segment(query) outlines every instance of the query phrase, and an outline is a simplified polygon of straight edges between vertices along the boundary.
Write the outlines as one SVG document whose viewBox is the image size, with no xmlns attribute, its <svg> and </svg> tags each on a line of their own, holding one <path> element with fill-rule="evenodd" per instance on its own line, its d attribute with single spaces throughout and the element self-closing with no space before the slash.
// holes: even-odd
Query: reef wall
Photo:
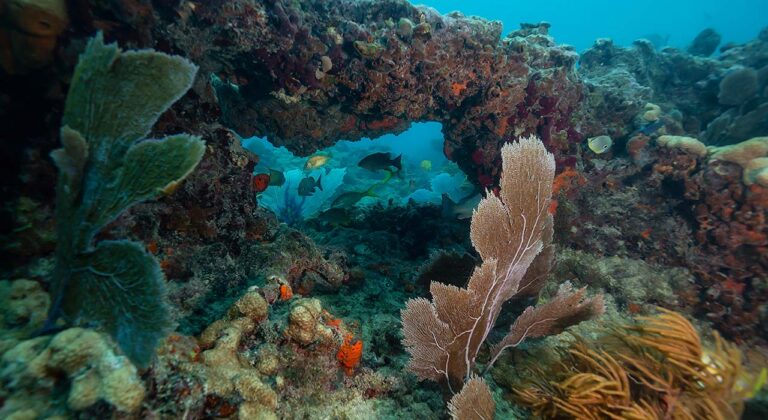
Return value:
<svg viewBox="0 0 768 420">
<path fill-rule="evenodd" d="M 186 57 L 201 67 L 192 89 L 160 118 L 152 136 L 184 131 L 203 136 L 208 146 L 200 166 L 172 195 L 136 207 L 113 223 L 103 237 L 136 237 L 161 259 L 166 276 L 180 284 L 173 294 L 187 316 L 209 308 L 189 297 L 204 296 L 217 286 L 240 291 L 255 273 L 284 275 L 294 286 L 305 284 L 304 273 L 321 273 L 317 283 L 337 287 L 348 275 L 341 260 L 294 230 L 278 230 L 270 217 L 258 210 L 249 182 L 255 159 L 240 147 L 238 136 L 260 135 L 303 156 L 338 141 L 402 131 L 413 121 L 440 121 L 443 125 L 446 156 L 457 163 L 478 186 L 495 186 L 500 168 L 500 146 L 508 139 L 537 133 L 558 159 L 559 167 L 592 171 L 578 189 L 591 200 L 575 200 L 575 216 L 561 226 L 567 234 L 574 224 L 592 236 L 568 239 L 580 249 L 614 253 L 623 231 L 610 232 L 608 220 L 628 215 L 626 200 L 639 201 L 643 223 L 653 220 L 654 214 L 668 214 L 663 228 L 685 252 L 664 253 L 664 237 L 645 239 L 647 222 L 629 227 L 646 245 L 629 256 L 689 267 L 696 261 L 706 261 L 699 272 L 719 273 L 714 254 L 737 259 L 734 278 L 748 293 L 759 286 L 752 263 L 765 274 L 764 239 L 736 246 L 714 237 L 701 220 L 711 220 L 713 198 L 679 199 L 684 193 L 702 190 L 700 197 L 717 197 L 712 178 L 727 177 L 737 206 L 746 205 L 760 220 L 766 209 L 749 201 L 761 196 L 738 185 L 740 174 L 715 174 L 702 158 L 691 182 L 651 180 L 653 163 L 670 161 L 652 148 L 644 148 L 660 133 L 640 131 L 653 122 L 662 121 L 665 134 L 688 134 L 710 144 L 732 144 L 767 132 L 768 29 L 747 44 L 723 46 L 720 56 L 695 55 L 670 48 L 657 51 L 645 40 L 623 49 L 604 39 L 583 54 L 577 71 L 578 54 L 548 37 L 548 24 L 523 25 L 502 39 L 500 23 L 454 13 L 446 15 L 399 0 L 376 1 L 326 0 L 281 1 L 221 0 L 194 2 L 163 0 L 51 1 L 67 9 L 44 10 L 58 24 L 40 36 L 38 48 L 13 49 L 15 55 L 0 57 L 0 126 L 6 127 L 8 151 L 1 156 L 3 210 L 0 227 L 5 242 L 2 267 L 9 270 L 52 250 L 51 213 L 55 171 L 47 156 L 58 144 L 58 129 L 69 77 L 86 39 L 98 30 L 124 48 L 150 48 Z M 589 135 L 609 134 L 617 141 L 610 165 L 589 163 L 593 156 L 576 144 Z M 0 43 L 19 42 L 19 33 L 36 33 L 15 15 L 31 11 L 10 9 L 0 2 Z M 281 260 L 263 264 L 265 245 L 295 249 L 297 255 L 311 254 L 309 260 L 292 266 Z M 731 305 L 707 293 L 713 280 L 698 279 L 702 286 L 693 300 Z M 750 321 L 721 317 L 729 326 L 764 323 L 750 302 Z M 718 217 L 719 232 L 739 231 L 734 219 Z M 764 234 L 766 225 L 758 220 L 748 229 Z M 596 202 L 610 193 L 613 201 Z M 644 181 L 640 190 L 627 188 Z M 565 200 L 559 210 L 568 215 Z M 659 108 L 645 109 L 649 101 Z"/>
<path fill-rule="evenodd" d="M 444 152 L 481 186 L 495 185 L 500 165 L 499 149 L 506 139 L 538 133 L 559 157 L 579 138 L 570 120 L 582 93 L 575 72 L 576 55 L 569 47 L 557 46 L 547 34 L 548 24 L 525 25 L 502 40 L 500 23 L 454 13 L 447 15 L 403 1 L 216 1 L 198 2 L 121 0 L 109 2 L 68 1 L 63 29 L 40 66 L 33 69 L 12 69 L 2 73 L 0 124 L 13 128 L 9 134 L 10 153 L 4 155 L 2 232 L 9 245 L 3 253 L 4 267 L 11 269 L 52 249 L 54 239 L 50 232 L 55 171 L 46 156 L 58 145 L 58 128 L 70 74 L 87 38 L 97 31 L 124 48 L 150 48 L 188 58 L 201 68 L 192 89 L 161 117 L 151 135 L 157 137 L 183 130 L 204 137 L 208 148 L 198 168 L 172 195 L 133 208 L 109 226 L 100 239 L 125 236 L 143 240 L 173 282 L 171 295 L 186 316 L 211 307 L 194 301 L 214 289 L 241 290 L 255 273 L 284 275 L 293 279 L 294 287 L 303 283 L 304 264 L 274 268 L 254 260 L 255 248 L 285 239 L 298 250 L 313 248 L 300 233 L 277 232 L 269 216 L 258 211 L 249 182 L 255 159 L 240 147 L 238 136 L 265 135 L 274 143 L 304 156 L 340 140 L 403 131 L 414 121 L 441 121 L 446 139 Z M 319 251 L 309 270 L 337 287 L 345 274 L 330 252 Z M 21 31 L 13 23 L 17 13 L 61 14 L 60 10 L 2 8 L 3 32 Z M 220 261 L 229 261 L 230 270 L 221 270 Z"/>
<path fill-rule="evenodd" d="M 640 39 L 628 47 L 617 46 L 609 39 L 600 39 L 589 49 L 582 54 L 579 61 L 579 75 L 585 86 L 584 114 L 578 118 L 580 131 L 587 135 L 608 134 L 616 138 L 626 136 L 640 123 L 654 122 L 658 115 L 635 121 L 646 103 L 651 102 L 666 110 L 665 125 L 669 134 L 683 134 L 700 138 L 707 145 L 723 145 L 737 143 L 768 132 L 768 96 L 765 90 L 768 73 L 768 27 L 753 40 L 744 44 L 725 44 L 717 56 L 696 55 L 673 48 L 656 49 L 649 41 Z"/>
<path fill-rule="evenodd" d="M 357 139 L 405 130 L 413 121 L 440 121 L 444 126 L 445 154 L 481 184 L 492 185 L 497 175 L 499 145 L 508 138 L 537 133 L 556 150 L 568 150 L 568 142 L 579 140 L 569 121 L 579 101 L 581 90 L 573 68 L 578 56 L 568 47 L 558 46 L 547 36 L 548 24 L 526 25 L 501 40 L 501 23 L 455 13 L 441 15 L 431 8 L 413 6 L 406 1 L 338 1 L 272 2 L 253 4 L 247 2 L 213 3 L 195 8 L 196 19 L 177 20 L 169 29 L 168 37 L 212 75 L 222 112 L 222 121 L 242 136 L 260 135 L 303 156 L 343 139 Z M 205 50 L 199 51 L 200 40 L 207 40 Z"/>
</svg>

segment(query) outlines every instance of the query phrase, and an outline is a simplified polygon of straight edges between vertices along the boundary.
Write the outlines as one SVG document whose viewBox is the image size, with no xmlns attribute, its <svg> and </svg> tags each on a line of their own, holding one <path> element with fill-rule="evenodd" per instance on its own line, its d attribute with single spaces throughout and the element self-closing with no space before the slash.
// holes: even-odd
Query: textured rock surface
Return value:
<svg viewBox="0 0 768 420">
<path fill-rule="evenodd" d="M 72 410 L 86 410 L 102 400 L 122 413 L 134 413 L 139 409 L 145 396 L 145 388 L 133 364 L 124 356 L 119 355 L 113 342 L 106 336 L 95 331 L 72 327 L 51 337 L 37 337 L 19 342 L 16 346 L 4 353 L 0 361 L 0 379 L 3 385 L 4 406 L 0 410 L 0 416 L 12 415 L 25 410 L 34 410 L 34 417 L 45 417 L 56 414 L 63 414 L 59 398 L 51 398 L 56 395 L 66 401 L 66 407 Z"/>
<path fill-rule="evenodd" d="M 225 309 L 203 304 L 213 290 L 231 290 L 235 297 L 253 276 L 254 247 L 277 240 L 275 249 L 293 240 L 276 238 L 273 219 L 258 212 L 249 184 L 254 161 L 239 145 L 238 135 L 264 135 L 302 155 L 344 139 L 402 131 L 414 120 L 442 121 L 447 140 L 445 151 L 476 183 L 493 186 L 498 170 L 500 145 L 509 138 L 537 132 L 559 156 L 579 138 L 570 121 L 582 92 L 573 70 L 577 55 L 569 48 L 556 45 L 547 34 L 548 24 L 525 25 L 502 40 L 500 23 L 455 14 L 444 16 L 401 0 L 375 1 L 217 1 L 193 3 L 119 1 L 108 3 L 82 2 L 70 11 L 71 29 L 57 51 L 55 66 L 26 79 L 15 77 L 0 92 L 0 102 L 14 105 L 0 111 L 0 121 L 14 127 L 6 165 L 8 184 L 3 186 L 5 218 L 0 223 L 4 234 L 21 224 L 13 218 L 20 197 L 42 203 L 39 213 L 49 212 L 54 173 L 44 157 L 58 142 L 57 127 L 68 76 L 86 37 L 98 28 L 125 48 L 149 47 L 186 57 L 201 67 L 192 89 L 161 117 L 152 134 L 157 137 L 183 130 L 206 138 L 207 150 L 199 167 L 174 193 L 155 202 L 138 205 L 114 222 L 100 239 L 129 237 L 143 240 L 159 258 L 170 283 L 170 295 L 184 317 L 213 312 L 185 330 L 193 333 L 218 317 Z M 339 259 L 320 250 L 297 264 L 285 264 L 285 257 L 275 261 L 289 272 L 278 272 L 295 286 L 338 288 L 345 276 Z M 16 260 L 8 256 L 5 266 L 13 266 Z"/>
<path fill-rule="evenodd" d="M 185 34 L 196 30 L 200 35 L 188 38 L 212 39 L 214 46 L 196 61 L 216 74 L 215 84 L 226 124 L 243 136 L 266 136 L 273 142 L 303 156 L 340 140 L 402 131 L 413 121 L 429 120 L 443 122 L 447 156 L 456 161 L 471 177 L 491 185 L 498 161 L 498 148 L 504 139 L 537 133 L 555 149 L 567 150 L 569 141 L 578 140 L 569 122 L 582 93 L 573 69 L 578 55 L 566 47 L 556 46 L 547 33 L 549 24 L 526 25 L 501 40 L 501 24 L 455 13 L 443 16 L 432 9 L 413 6 L 404 1 L 311 1 L 297 5 L 282 0 L 238 9 L 207 6 L 196 11 L 199 16 L 211 19 L 215 24 L 202 28 L 178 22 Z M 410 32 L 402 26 L 415 25 Z"/>
<path fill-rule="evenodd" d="M 759 37 L 751 42 L 732 46 L 716 57 L 694 56 L 673 48 L 667 48 L 657 51 L 648 41 L 638 40 L 630 47 L 619 47 L 607 39 L 598 40 L 593 47 L 584 52 L 580 60 L 579 74 L 585 83 L 587 92 L 584 116 L 579 120 L 586 135 L 610 134 L 615 137 L 627 135 L 634 126 L 630 123 L 645 101 L 652 100 L 674 118 L 664 121 L 669 134 L 683 134 L 701 139 L 707 144 L 731 144 L 759 135 L 768 131 L 768 98 L 765 91 L 766 79 L 759 76 L 761 69 L 768 64 L 768 48 L 765 40 Z M 674 127 L 675 132 L 669 132 Z"/>
<path fill-rule="evenodd" d="M 757 184 L 745 185 L 743 170 L 738 164 L 702 156 L 701 147 L 683 148 L 650 143 L 630 154 L 633 158 L 631 162 L 623 158 L 584 160 L 584 184 L 560 193 L 555 229 L 560 243 L 592 254 L 625 257 L 665 266 L 685 267 L 693 276 L 674 290 L 678 296 L 677 305 L 713 323 L 723 334 L 732 339 L 763 340 L 768 329 L 768 319 L 761 309 L 767 302 L 768 256 L 768 189 Z M 738 146 L 729 146 L 722 149 L 740 157 Z"/>
</svg>

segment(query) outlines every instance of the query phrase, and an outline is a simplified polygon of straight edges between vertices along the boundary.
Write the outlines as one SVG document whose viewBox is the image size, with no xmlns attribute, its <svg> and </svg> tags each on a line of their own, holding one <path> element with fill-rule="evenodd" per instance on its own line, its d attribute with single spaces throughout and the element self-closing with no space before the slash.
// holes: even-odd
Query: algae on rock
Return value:
<svg viewBox="0 0 768 420">
<path fill-rule="evenodd" d="M 198 137 L 182 133 L 159 139 L 145 139 L 158 117 L 188 90 L 194 79 L 197 67 L 186 59 L 149 50 L 123 51 L 114 44 L 105 44 L 100 33 L 89 42 L 76 67 L 66 102 L 61 131 L 63 148 L 53 151 L 52 157 L 59 169 L 56 212 L 57 230 L 56 267 L 52 286 L 53 302 L 47 324 L 48 329 L 62 316 L 69 323 L 95 326 L 111 334 L 125 353 L 135 363 L 142 366 L 148 363 L 158 342 L 172 325 L 166 303 L 163 275 L 157 261 L 138 243 L 124 240 L 94 241 L 96 234 L 108 223 L 133 204 L 156 196 L 162 191 L 173 187 L 194 169 L 205 151 L 205 143 Z"/>
</svg>

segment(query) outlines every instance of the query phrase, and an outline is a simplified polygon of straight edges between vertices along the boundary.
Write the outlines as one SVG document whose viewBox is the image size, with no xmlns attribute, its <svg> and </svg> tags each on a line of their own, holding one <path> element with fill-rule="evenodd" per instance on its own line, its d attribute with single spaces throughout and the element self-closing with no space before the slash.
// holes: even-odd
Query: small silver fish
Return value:
<svg viewBox="0 0 768 420">
<path fill-rule="evenodd" d="M 610 136 L 604 135 L 595 137 L 589 138 L 587 142 L 589 147 L 593 152 L 597 154 L 601 154 L 607 152 L 612 146 L 613 142 Z"/>
</svg>

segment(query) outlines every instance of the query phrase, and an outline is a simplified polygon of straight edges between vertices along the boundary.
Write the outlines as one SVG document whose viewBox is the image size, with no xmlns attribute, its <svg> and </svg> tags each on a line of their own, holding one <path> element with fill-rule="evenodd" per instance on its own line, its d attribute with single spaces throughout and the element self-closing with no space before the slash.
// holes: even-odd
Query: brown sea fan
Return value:
<svg viewBox="0 0 768 420">
<path fill-rule="evenodd" d="M 483 261 L 470 278 L 466 289 L 435 282 L 431 282 L 432 301 L 421 298 L 409 300 L 401 314 L 404 337 L 403 343 L 411 356 L 409 369 L 421 379 L 430 379 L 444 384 L 451 393 L 457 393 L 473 371 L 478 350 L 495 324 L 504 303 L 515 297 L 537 296 L 552 262 L 552 216 L 548 213 L 555 169 L 554 159 L 537 137 L 528 137 L 502 147 L 503 170 L 499 198 L 490 193 L 480 202 L 472 217 L 471 240 Z M 601 297 L 585 299 L 583 290 L 574 291 L 568 286 L 562 288 L 552 302 L 537 309 L 528 308 L 510 330 L 509 334 L 499 345 L 492 363 L 503 349 L 518 345 L 528 337 L 538 337 L 561 332 L 565 327 L 600 314 L 603 309 Z"/>
</svg>

